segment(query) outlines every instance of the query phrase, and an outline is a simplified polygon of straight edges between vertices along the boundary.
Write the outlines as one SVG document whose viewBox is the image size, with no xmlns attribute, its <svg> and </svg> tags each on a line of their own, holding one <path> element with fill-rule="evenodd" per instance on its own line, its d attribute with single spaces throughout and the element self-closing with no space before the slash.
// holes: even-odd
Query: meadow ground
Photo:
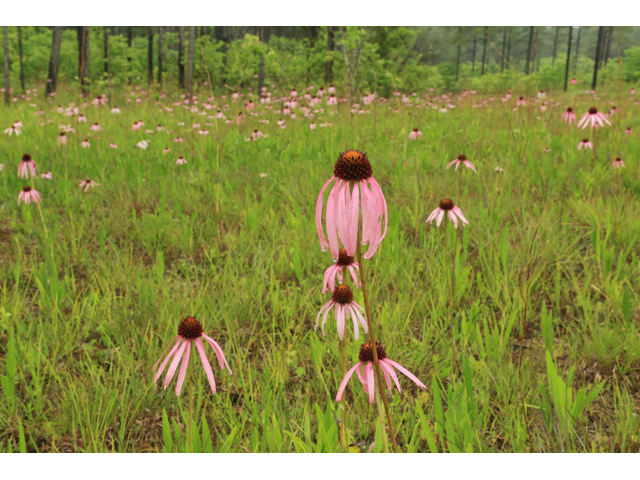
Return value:
<svg viewBox="0 0 640 480">
<path fill-rule="evenodd" d="M 2 134 L 0 193 L 0 451 L 71 452 L 124 452 L 197 451 L 240 452 L 343 451 L 336 420 L 343 413 L 335 398 L 342 376 L 342 357 L 332 313 L 324 336 L 313 328 L 317 313 L 330 297 L 321 293 L 323 272 L 334 262 L 320 247 L 313 217 L 317 195 L 332 173 L 339 152 L 351 148 L 366 151 L 389 206 L 388 234 L 373 259 L 366 262 L 376 333 L 390 356 L 428 385 L 424 391 L 401 375 L 402 394 L 391 390 L 388 397 L 401 451 L 415 452 L 639 451 L 640 384 L 639 291 L 640 182 L 639 107 L 627 87 L 597 93 L 551 91 L 543 101 L 514 87 L 513 97 L 503 102 L 504 93 L 408 97 L 362 105 L 352 115 L 346 106 L 315 105 L 315 130 L 298 106 L 283 128 L 276 123 L 281 115 L 259 104 L 240 126 L 234 121 L 245 100 L 234 103 L 217 95 L 214 101 L 233 122 L 207 117 L 217 111 L 202 108 L 208 92 L 200 92 L 199 113 L 173 104 L 179 96 L 113 92 L 110 105 L 81 107 L 87 124 L 57 111 L 79 98 L 62 88 L 54 102 L 44 102 L 39 93 L 0 110 L 2 130 L 20 119 L 22 135 Z M 221 370 L 207 346 L 218 392 L 212 396 L 198 358 L 192 358 L 182 395 L 153 382 L 153 367 L 186 315 L 197 316 L 208 335 L 221 344 L 233 373 Z M 354 376 L 346 390 L 347 423 L 353 451 L 386 450 L 376 412 Z M 618 108 L 606 128 L 581 130 L 560 120 L 568 105 L 580 116 L 593 106 L 607 113 L 612 100 Z M 464 228 L 438 227 L 424 222 L 445 196 L 459 205 L 470 224 Z M 17 177 L 18 163 L 26 152 L 37 162 L 37 177 L 27 181 Z M 27 183 L 42 194 L 41 204 L 17 205 L 18 195 Z M 443 169 L 463 152 L 479 171 Z M 348 329 L 348 368 L 357 360 L 359 344 Z M 61 124 L 73 126 L 67 145 L 57 145 Z M 78 181 L 89 178 L 100 184 L 85 192 Z M 586 136 L 596 144 L 594 150 L 576 148 Z M 626 161 L 623 170 L 610 168 L 616 156 Z M 453 325 L 457 355 L 453 363 L 450 332 Z M 421 129 L 422 140 L 408 140 L 413 128 Z M 268 137 L 245 141 L 256 128 Z M 514 109 L 518 95 L 524 95 L 528 105 Z M 446 272 L 453 272 L 453 299 Z M 146 125 L 134 131 L 131 124 L 141 119 Z M 88 131 L 96 121 L 104 130 Z M 147 150 L 134 146 L 147 139 Z M 51 170 L 51 181 L 39 176 Z M 179 155 L 188 163 L 175 165 Z"/>
</svg>

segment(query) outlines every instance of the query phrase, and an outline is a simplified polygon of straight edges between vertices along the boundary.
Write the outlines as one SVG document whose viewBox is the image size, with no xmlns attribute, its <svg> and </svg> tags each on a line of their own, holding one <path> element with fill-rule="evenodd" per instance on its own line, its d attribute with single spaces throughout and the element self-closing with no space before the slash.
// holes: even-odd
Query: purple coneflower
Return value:
<svg viewBox="0 0 640 480">
<path fill-rule="evenodd" d="M 526 100 L 521 96 L 516 102 L 516 107 L 522 106 L 526 106 Z"/>
<path fill-rule="evenodd" d="M 598 125 L 604 127 L 604 123 L 605 121 L 608 125 L 612 125 L 606 115 L 598 111 L 596 107 L 591 107 L 582 117 L 577 126 L 580 128 L 585 129 L 590 123 L 592 128 L 598 128 Z"/>
<path fill-rule="evenodd" d="M 320 317 L 324 312 L 321 329 L 324 335 L 324 327 L 331 308 L 335 306 L 335 314 L 339 339 L 343 341 L 345 330 L 345 326 L 346 320 L 352 319 L 354 327 L 354 336 L 357 341 L 359 338 L 359 323 L 363 328 L 365 333 L 369 333 L 364 310 L 357 302 L 353 301 L 353 292 L 347 285 L 339 285 L 333 290 L 331 300 L 322 307 L 317 316 L 315 328 L 317 329 Z"/>
<path fill-rule="evenodd" d="M 430 223 L 436 220 L 436 227 L 440 226 L 444 217 L 445 213 L 447 213 L 449 220 L 453 222 L 455 228 L 458 229 L 458 216 L 461 221 L 463 227 L 469 223 L 463 214 L 463 213 L 459 207 L 454 206 L 453 201 L 449 199 L 443 199 L 435 210 L 434 209 L 425 222 Z"/>
<path fill-rule="evenodd" d="M 633 133 L 632 132 L 632 129 L 629 127 L 627 127 L 624 133 L 629 134 Z"/>
<path fill-rule="evenodd" d="M 42 173 L 41 176 L 42 179 L 46 179 L 51 180 L 52 178 L 52 172 L 49 171 L 49 172 Z"/>
<path fill-rule="evenodd" d="M 362 196 L 362 245 L 369 243 L 369 247 L 363 258 L 371 259 L 387 233 L 388 218 L 386 201 L 379 185 L 373 176 L 372 167 L 365 153 L 355 150 L 349 150 L 340 154 L 334 168 L 334 174 L 324 185 L 318 197 L 316 208 L 316 224 L 320 242 L 323 250 L 331 249 L 334 261 L 338 261 L 339 253 L 339 238 L 344 246 L 349 256 L 354 256 L 356 252 L 360 211 L 360 202 Z M 328 242 L 323 234 L 322 217 L 324 192 L 333 180 L 337 180 L 332 188 L 327 201 L 326 226 Z M 382 231 L 382 219 L 384 215 L 385 220 L 384 231 Z M 349 183 L 353 182 L 353 190 Z"/>
<path fill-rule="evenodd" d="M 409 140 L 423 139 L 422 134 L 422 133 L 418 128 L 414 128 L 409 134 Z"/>
<path fill-rule="evenodd" d="M 176 165 L 180 165 L 185 164 L 188 162 L 181 156 L 180 155 L 176 161 Z"/>
<path fill-rule="evenodd" d="M 29 172 L 34 179 L 36 175 L 36 170 L 37 166 L 36 163 L 29 154 L 24 154 L 20 163 L 18 167 L 18 175 L 20 178 L 27 179 L 29 178 Z"/>
<path fill-rule="evenodd" d="M 68 140 L 65 132 L 60 132 L 59 137 L 58 135 L 57 143 L 60 145 L 66 145 L 67 141 Z"/>
<path fill-rule="evenodd" d="M 84 148 L 91 148 L 91 145 L 88 139 L 84 139 L 81 143 L 81 146 Z"/>
<path fill-rule="evenodd" d="M 625 164 L 623 160 L 619 157 L 618 157 L 613 161 L 612 165 L 612 169 L 625 168 Z"/>
<path fill-rule="evenodd" d="M 343 271 L 347 268 L 354 282 L 356 288 L 359 288 L 358 278 L 356 272 L 359 268 L 358 263 L 355 261 L 353 256 L 349 256 L 344 248 L 340 249 L 338 261 L 327 269 L 324 274 L 323 288 L 321 293 L 325 293 L 329 290 L 333 292 L 335 288 L 335 279 L 337 278 L 341 284 L 343 281 Z"/>
<path fill-rule="evenodd" d="M 203 368 L 207 376 L 212 393 L 216 394 L 216 388 L 214 376 L 208 359 L 205 353 L 202 339 L 206 340 L 214 350 L 221 370 L 226 367 L 230 374 L 232 374 L 221 347 L 212 339 L 204 333 L 200 322 L 193 317 L 187 316 L 181 322 L 178 328 L 178 334 L 174 337 L 166 348 L 158 361 L 153 368 L 155 371 L 164 354 L 173 342 L 177 340 L 160 366 L 154 378 L 154 384 L 159 379 L 170 360 L 173 356 L 173 361 L 172 361 L 164 381 L 164 388 L 166 389 L 174 377 L 181 359 L 182 363 L 180 370 L 176 387 L 176 395 L 180 396 L 181 390 L 184 382 L 189 361 L 192 343 L 194 343 L 198 351 Z"/>
<path fill-rule="evenodd" d="M 24 186 L 22 191 L 20 193 L 18 199 L 18 206 L 22 200 L 26 205 L 32 202 L 36 203 L 40 202 L 42 198 L 39 192 L 29 186 Z"/>
<path fill-rule="evenodd" d="M 585 138 L 580 142 L 579 143 L 577 149 L 580 150 L 583 148 L 588 149 L 586 148 L 592 149 L 593 147 L 592 141 L 591 143 L 588 139 L 589 138 Z"/>
<path fill-rule="evenodd" d="M 465 165 L 465 167 L 472 170 L 476 173 L 477 173 L 477 171 L 475 167 L 467 158 L 464 154 L 460 154 L 458 158 L 450 162 L 445 168 L 446 169 L 450 168 L 454 163 L 456 172 L 458 168 L 461 163 Z"/>
<path fill-rule="evenodd" d="M 102 129 L 102 128 L 99 123 L 95 123 L 90 127 L 90 131 L 101 131 Z"/>
<path fill-rule="evenodd" d="M 575 122 L 576 122 L 576 115 L 572 108 L 573 107 L 568 107 L 566 111 L 561 115 L 561 120 L 569 124 L 570 125 Z"/>
<path fill-rule="evenodd" d="M 373 350 L 372 345 L 369 341 L 361 346 L 359 354 L 359 360 L 346 374 L 340 385 L 336 398 L 338 403 L 341 399 L 347 384 L 355 372 L 358 379 L 363 386 L 365 392 L 369 393 L 369 402 L 374 404 L 375 396 L 375 386 L 374 384 L 375 376 L 373 368 Z M 379 364 L 384 376 L 387 387 L 390 391 L 392 388 L 392 379 L 400 393 L 401 389 L 398 377 L 395 371 L 397 369 L 411 380 L 419 387 L 424 390 L 426 387 L 418 378 L 398 363 L 388 358 L 387 358 L 385 349 L 380 343 L 376 342 L 376 348 Z"/>
<path fill-rule="evenodd" d="M 79 180 L 79 186 L 80 188 L 84 187 L 84 191 L 87 192 L 90 188 L 94 188 L 95 186 L 99 186 L 100 184 L 90 179 L 85 179 L 87 180 Z"/>
<path fill-rule="evenodd" d="M 118 149 L 117 144 L 111 143 L 110 146 L 110 148 L 115 149 L 117 149 L 117 147 Z"/>
</svg>

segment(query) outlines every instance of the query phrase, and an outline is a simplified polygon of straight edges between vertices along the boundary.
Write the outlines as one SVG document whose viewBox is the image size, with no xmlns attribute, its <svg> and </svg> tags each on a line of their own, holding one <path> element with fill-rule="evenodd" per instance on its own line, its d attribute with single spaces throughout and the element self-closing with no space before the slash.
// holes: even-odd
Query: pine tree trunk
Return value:
<svg viewBox="0 0 640 480">
<path fill-rule="evenodd" d="M 22 41 L 22 31 L 20 26 L 18 26 L 18 33 L 19 53 L 20 75 L 20 80 L 21 88 L 23 92 L 25 91 L 24 74 L 23 56 Z"/>
<path fill-rule="evenodd" d="M 163 35 L 164 31 L 162 26 L 158 26 L 158 39 L 159 43 L 158 47 L 158 74 L 157 81 L 161 89 L 162 88 L 163 82 L 162 73 L 163 75 Z"/>
<path fill-rule="evenodd" d="M 598 71 L 599 63 L 602 48 L 602 40 L 604 27 L 600 26 L 598 32 L 596 47 L 595 59 L 594 66 L 594 72 L 592 82 L 592 90 L 595 90 L 597 85 L 597 75 Z"/>
<path fill-rule="evenodd" d="M 462 41 L 461 30 L 462 27 L 458 26 L 457 45 L 456 66 L 456 76 L 455 81 L 457 82 L 459 78 L 459 70 L 461 51 L 461 45 Z"/>
<path fill-rule="evenodd" d="M 5 106 L 10 106 L 10 65 L 9 60 L 8 37 L 8 27 L 4 25 L 3 30 L 3 35 L 4 39 L 3 43 L 4 57 L 4 68 L 5 82 L 4 89 L 5 87 L 4 98 L 4 102 Z"/>
<path fill-rule="evenodd" d="M 567 91 L 569 72 L 570 66 L 571 50 L 572 32 L 572 28 L 574 27 L 569 26 L 569 34 L 568 39 L 567 56 L 566 63 L 565 72 L 564 91 Z"/>
<path fill-rule="evenodd" d="M 335 48 L 334 37 L 334 26 L 327 26 L 327 50 L 331 57 L 327 60 L 326 64 L 325 75 L 325 83 L 330 84 L 333 79 L 333 52 Z"/>
<path fill-rule="evenodd" d="M 108 75 L 109 71 L 109 66 L 108 45 L 108 27 L 103 27 L 104 39 L 104 73 Z"/>
<path fill-rule="evenodd" d="M 579 56 L 579 51 L 581 32 L 581 27 L 578 27 L 578 34 L 576 42 L 576 52 L 574 66 L 574 75 L 577 71 L 578 62 Z"/>
<path fill-rule="evenodd" d="M 179 88 L 184 90 L 185 86 L 185 74 L 183 53 L 184 51 L 184 27 L 180 25 L 179 30 L 179 35 L 178 58 L 178 70 Z"/>
<path fill-rule="evenodd" d="M 606 65 L 610 56 L 611 39 L 613 34 L 613 26 L 610 26 L 608 32 L 607 36 L 607 40 L 605 52 L 604 65 Z"/>
<path fill-rule="evenodd" d="M 507 27 L 504 28 L 503 37 L 503 42 L 501 54 L 502 59 L 501 60 L 501 74 L 504 70 L 505 60 L 506 49 L 507 35 Z"/>
<path fill-rule="evenodd" d="M 193 78 L 194 56 L 194 52 L 196 32 L 196 26 L 189 26 L 189 42 L 187 70 L 187 96 L 190 101 L 192 100 L 193 92 Z"/>
<path fill-rule="evenodd" d="M 556 66 L 555 65 L 556 58 L 557 54 L 557 46 L 560 27 L 556 27 L 556 31 L 554 39 L 553 49 L 552 56 L 552 67 Z"/>
<path fill-rule="evenodd" d="M 77 31 L 79 46 L 79 80 L 82 94 L 88 93 L 88 89 L 86 87 L 88 83 L 87 80 L 89 77 L 89 26 L 77 26 Z"/>
<path fill-rule="evenodd" d="M 472 73 L 474 72 L 475 68 L 476 51 L 477 43 L 477 33 L 474 33 L 473 49 L 472 54 Z"/>
<path fill-rule="evenodd" d="M 53 38 L 51 56 L 49 65 L 48 78 L 45 90 L 45 99 L 52 93 L 56 91 L 57 80 L 62 36 L 62 26 L 53 27 Z"/>
<path fill-rule="evenodd" d="M 528 44 L 527 51 L 525 69 L 525 74 L 529 76 L 530 70 L 530 66 L 532 49 L 534 33 L 534 29 L 533 25 L 530 29 Z"/>
<path fill-rule="evenodd" d="M 148 28 L 148 83 L 150 87 L 153 83 L 153 31 L 151 25 Z"/>
<path fill-rule="evenodd" d="M 484 74 L 485 68 L 486 50 L 487 42 L 487 37 L 488 27 L 486 26 L 485 25 L 484 34 L 483 50 L 482 59 L 481 76 L 485 75 Z"/>
</svg>

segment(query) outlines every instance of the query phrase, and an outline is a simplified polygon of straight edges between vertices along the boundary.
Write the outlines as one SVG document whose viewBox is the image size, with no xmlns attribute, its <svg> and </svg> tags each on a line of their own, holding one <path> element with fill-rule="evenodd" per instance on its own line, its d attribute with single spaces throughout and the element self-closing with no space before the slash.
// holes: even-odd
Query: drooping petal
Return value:
<svg viewBox="0 0 640 480">
<path fill-rule="evenodd" d="M 216 394 L 216 388 L 214 376 L 209 362 L 205 353 L 201 337 L 195 340 L 195 344 L 199 354 L 203 368 L 205 371 L 212 393 Z"/>
<path fill-rule="evenodd" d="M 370 404 L 373 404 L 375 399 L 375 388 L 374 375 L 373 368 L 370 362 L 367 366 L 367 383 L 369 396 L 369 400 Z"/>
<path fill-rule="evenodd" d="M 167 373 L 164 383 L 164 388 L 166 389 L 172 380 L 176 372 L 177 368 L 185 349 L 187 344 L 191 342 L 185 339 L 181 344 L 179 349 L 177 351 Z"/>
<path fill-rule="evenodd" d="M 453 223 L 455 228 L 457 229 L 458 227 L 458 220 L 456 216 L 453 212 L 454 211 L 448 211 L 448 217 Z"/>
<path fill-rule="evenodd" d="M 337 178 L 332 176 L 325 184 L 322 189 L 317 199 L 315 217 L 316 215 L 316 225 L 321 246 L 322 250 L 325 251 L 329 248 L 329 244 L 326 240 L 323 232 L 322 221 L 322 215 L 324 196 L 325 191 L 328 187 L 331 182 Z"/>
<path fill-rule="evenodd" d="M 356 288 L 360 288 L 360 287 L 357 275 L 355 271 L 356 269 L 360 270 L 359 269 L 357 262 L 354 262 L 354 263 L 348 266 L 348 270 L 351 275 L 353 281 Z"/>
<path fill-rule="evenodd" d="M 387 359 L 384 359 L 379 361 L 380 364 L 382 368 L 387 368 L 387 370 L 394 381 L 399 392 L 401 393 L 401 389 L 400 385 L 399 380 L 392 365 L 391 365 L 387 363 Z"/>
<path fill-rule="evenodd" d="M 189 362 L 191 347 L 191 342 L 188 339 L 185 352 L 178 377 L 176 388 L 176 395 L 180 397 L 181 390 L 185 380 L 186 374 L 187 369 Z"/>
<path fill-rule="evenodd" d="M 463 224 L 469 224 L 468 220 L 465 218 L 463 213 L 459 207 L 455 206 L 454 205 L 453 212 L 462 220 Z"/>
<path fill-rule="evenodd" d="M 337 228 L 337 220 L 336 215 L 337 211 L 336 198 L 340 189 L 340 185 L 344 182 L 340 179 L 338 179 L 331 191 L 327 203 L 326 224 L 328 241 L 334 261 L 337 261 L 339 253 L 339 246 Z"/>
<path fill-rule="evenodd" d="M 211 346 L 213 348 L 219 363 L 221 370 L 226 366 L 226 367 L 230 374 L 233 374 L 226 360 L 226 358 L 219 344 L 212 339 L 208 335 L 203 334 L 202 336 Z"/>
<path fill-rule="evenodd" d="M 360 205 L 360 197 L 359 193 L 358 182 L 355 182 L 354 185 L 351 200 L 351 210 L 348 228 L 350 231 L 350 244 L 348 249 L 347 247 L 347 254 L 351 256 L 355 255 L 357 246 L 357 239 Z"/>
<path fill-rule="evenodd" d="M 362 362 L 358 362 L 347 372 L 340 385 L 339 388 L 336 398 L 336 402 L 339 402 L 341 399 L 345 389 L 348 382 L 352 376 L 358 369 Z"/>
<path fill-rule="evenodd" d="M 179 335 L 176 335 L 169 343 L 156 363 L 153 367 L 152 369 L 155 370 L 158 364 L 162 359 L 164 355 L 167 350 L 176 339 L 179 338 Z"/>
<path fill-rule="evenodd" d="M 425 389 L 426 389 L 426 386 L 414 375 L 405 368 L 396 362 L 392 360 L 387 358 L 386 362 L 397 369 L 406 376 L 417 384 L 420 388 Z"/>
<path fill-rule="evenodd" d="M 465 160 L 464 163 L 467 168 L 473 170 L 477 175 L 477 171 L 474 165 L 469 160 Z"/>
<path fill-rule="evenodd" d="M 426 221 L 426 223 L 429 223 L 435 219 L 438 214 L 441 210 L 438 206 L 437 208 L 433 210 L 429 216 Z"/>
<path fill-rule="evenodd" d="M 442 223 L 445 212 L 445 210 L 438 208 L 440 210 L 437 216 L 436 223 L 436 224 L 438 228 L 441 224 Z"/>
<path fill-rule="evenodd" d="M 367 186 L 366 180 L 362 180 L 360 184 L 362 195 L 362 233 L 361 244 L 364 245 L 369 242 L 369 236 L 370 222 L 372 221 L 370 217 L 371 205 L 372 200 L 371 196 L 371 192 Z"/>
<path fill-rule="evenodd" d="M 387 387 L 391 391 L 392 387 L 390 376 L 389 373 L 387 369 L 387 365 L 382 363 L 382 360 L 379 360 L 379 365 L 382 372 L 384 376 L 385 382 L 387 386 Z"/>
<path fill-rule="evenodd" d="M 161 365 L 154 378 L 154 384 L 159 379 L 165 368 L 167 364 L 172 357 L 177 351 L 179 349 L 180 345 L 184 339 L 181 336 L 180 339 L 174 346 L 170 351 L 169 353 Z"/>
<path fill-rule="evenodd" d="M 345 315 L 344 306 L 338 303 L 337 302 L 335 306 L 335 310 L 337 325 L 338 335 L 340 340 L 343 340 L 344 336 L 345 324 Z"/>
<path fill-rule="evenodd" d="M 364 332 L 368 334 L 369 333 L 368 329 L 368 325 L 366 321 L 366 319 L 364 315 L 364 310 L 357 302 L 353 301 L 352 304 L 353 310 L 356 314 L 361 325 L 362 325 Z"/>
<path fill-rule="evenodd" d="M 445 166 L 445 169 L 448 169 L 457 162 L 459 161 L 456 159 L 455 159 L 449 163 Z"/>
</svg>

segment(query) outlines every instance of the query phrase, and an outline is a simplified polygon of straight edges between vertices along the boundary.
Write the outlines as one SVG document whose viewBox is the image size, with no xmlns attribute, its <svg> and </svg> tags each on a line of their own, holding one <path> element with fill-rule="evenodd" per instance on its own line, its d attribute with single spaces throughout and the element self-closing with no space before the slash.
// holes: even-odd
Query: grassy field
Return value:
<svg viewBox="0 0 640 480">
<path fill-rule="evenodd" d="M 214 99 L 233 124 L 214 119 L 202 105 L 209 93 L 201 92 L 197 113 L 173 104 L 179 95 L 113 93 L 109 106 L 80 108 L 88 123 L 57 112 L 79 97 L 62 88 L 53 102 L 44 102 L 40 93 L 0 110 L 2 131 L 18 119 L 24 123 L 21 136 L 2 134 L 0 192 L 0 452 L 148 452 L 169 451 L 264 452 L 343 452 L 336 418 L 342 418 L 342 406 L 334 400 L 343 375 L 341 353 L 332 313 L 325 334 L 313 330 L 317 313 L 330 297 L 321 293 L 323 271 L 332 264 L 330 252 L 321 252 L 314 220 L 315 201 L 341 151 L 352 148 L 366 151 L 389 208 L 388 235 L 367 267 L 375 332 L 390 356 L 428 385 L 424 392 L 401 375 L 402 393 L 393 390 L 388 397 L 400 450 L 411 452 L 639 452 L 640 365 L 639 298 L 640 177 L 639 108 L 627 87 L 594 94 L 549 92 L 544 113 L 534 92 L 515 91 L 508 101 L 475 93 L 450 98 L 419 96 L 359 106 L 368 112 L 351 114 L 346 106 L 315 105 L 314 131 L 298 107 L 284 129 L 277 125 L 279 101 L 270 111 L 259 104 L 240 126 L 234 121 L 246 100 Z M 182 396 L 153 382 L 153 367 L 186 315 L 199 318 L 207 334 L 221 345 L 234 374 L 221 370 L 207 346 L 218 389 L 212 396 L 199 360 L 192 358 Z M 376 411 L 354 376 L 346 390 L 347 422 L 353 451 L 385 451 Z M 592 132 L 562 123 L 559 115 L 571 105 L 579 117 L 593 105 L 606 114 L 613 100 L 618 108 L 610 125 Z M 458 204 L 471 224 L 459 229 L 428 226 L 424 220 L 445 196 Z M 26 181 L 17 176 L 18 163 L 26 152 L 38 163 L 37 178 Z M 40 205 L 17 205 L 18 194 L 27 183 L 43 195 Z M 479 172 L 444 170 L 444 166 L 463 152 Z M 348 328 L 348 367 L 357 361 L 359 345 Z M 57 145 L 60 124 L 74 127 L 66 146 Z M 585 136 L 595 142 L 595 150 L 576 150 Z M 77 183 L 88 178 L 101 184 L 85 192 Z M 453 272 L 455 290 L 451 301 L 446 272 Z M 424 139 L 410 142 L 408 134 L 419 127 Z M 269 137 L 245 141 L 256 128 Z M 627 165 L 614 171 L 611 163 L 619 155 Z M 450 328 L 455 334 L 456 360 L 452 362 Z M 141 119 L 146 125 L 135 132 L 130 126 Z M 520 94 L 528 104 L 513 110 Z M 150 144 L 146 151 L 134 146 L 145 139 Z M 103 131 L 88 131 L 98 121 Z M 442 114 L 443 103 L 456 105 Z M 39 178 L 51 170 L 53 180 Z M 80 147 L 86 137 L 92 148 Z M 175 165 L 179 155 L 188 163 Z"/>
</svg>

